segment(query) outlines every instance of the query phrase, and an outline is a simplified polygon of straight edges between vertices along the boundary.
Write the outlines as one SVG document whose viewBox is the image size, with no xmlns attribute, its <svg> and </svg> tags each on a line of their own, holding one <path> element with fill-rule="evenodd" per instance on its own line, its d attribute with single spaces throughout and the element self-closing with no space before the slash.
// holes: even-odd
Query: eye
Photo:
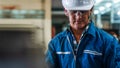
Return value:
<svg viewBox="0 0 120 68">
<path fill-rule="evenodd" d="M 76 13 L 78 11 L 70 10 L 70 13 Z"/>
<path fill-rule="evenodd" d="M 86 13 L 88 11 L 79 11 L 82 13 Z"/>
<path fill-rule="evenodd" d="M 76 13 L 78 11 L 73 11 L 73 13 Z"/>
</svg>

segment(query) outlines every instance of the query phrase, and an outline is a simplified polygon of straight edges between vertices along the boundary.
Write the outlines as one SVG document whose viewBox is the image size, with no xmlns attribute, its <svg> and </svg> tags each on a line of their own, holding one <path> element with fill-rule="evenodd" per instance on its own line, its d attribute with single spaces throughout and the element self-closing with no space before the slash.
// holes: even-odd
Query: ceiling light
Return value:
<svg viewBox="0 0 120 68">
<path fill-rule="evenodd" d="M 98 10 L 94 10 L 94 14 L 98 14 L 100 12 Z"/>
<path fill-rule="evenodd" d="M 102 11 L 106 8 L 102 6 L 98 9 L 101 11 Z"/>
<path fill-rule="evenodd" d="M 120 0 L 113 0 L 114 3 L 116 3 L 120 2 Z"/>
<path fill-rule="evenodd" d="M 120 17 L 120 9 L 117 13 L 117 15 L 119 15 Z"/>
<path fill-rule="evenodd" d="M 96 0 L 95 2 L 95 6 L 96 5 L 103 1 L 104 0 Z"/>
<path fill-rule="evenodd" d="M 106 7 L 108 7 L 108 8 L 112 6 L 112 4 L 110 3 L 106 3 Z"/>
</svg>

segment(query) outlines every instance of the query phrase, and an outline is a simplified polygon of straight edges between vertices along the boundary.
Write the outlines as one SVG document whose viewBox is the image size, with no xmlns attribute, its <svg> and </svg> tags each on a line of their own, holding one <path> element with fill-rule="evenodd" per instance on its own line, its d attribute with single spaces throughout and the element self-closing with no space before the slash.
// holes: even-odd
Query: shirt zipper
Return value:
<svg viewBox="0 0 120 68">
<path fill-rule="evenodd" d="M 86 32 L 89 27 L 88 25 L 85 30 L 82 34 L 80 38 L 80 40 L 78 44 L 77 45 L 76 51 L 76 55 L 75 55 L 72 45 L 71 46 L 70 40 L 68 36 L 67 34 L 67 39 L 69 43 L 73 53 L 74 57 L 75 64 L 76 64 L 76 57 L 78 50 L 78 49 L 80 45 L 81 41 L 86 34 Z M 73 34 L 72 33 L 72 37 L 75 38 Z M 75 65 L 75 66 L 76 66 L 77 65 Z"/>
<path fill-rule="evenodd" d="M 71 44 L 70 41 L 69 37 L 67 35 L 67 39 L 69 43 L 72 50 L 72 52 L 74 56 L 74 60 L 76 61 L 76 56 L 73 49 Z"/>
<path fill-rule="evenodd" d="M 72 50 L 74 56 L 75 64 L 76 64 L 76 57 L 78 50 L 79 47 L 82 39 L 83 39 L 86 34 L 82 34 L 80 40 L 78 44 L 77 43 L 78 47 L 77 45 L 76 56 L 74 52 L 74 51 L 70 42 L 70 40 L 68 36 L 67 34 L 67 39 L 69 43 Z M 76 66 L 77 65 L 75 65 L 75 66 Z"/>
</svg>

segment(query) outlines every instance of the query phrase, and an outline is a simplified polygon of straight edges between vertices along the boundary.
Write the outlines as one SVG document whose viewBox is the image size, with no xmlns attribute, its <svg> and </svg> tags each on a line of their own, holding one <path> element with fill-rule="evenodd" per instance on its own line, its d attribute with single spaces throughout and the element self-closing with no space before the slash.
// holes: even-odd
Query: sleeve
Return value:
<svg viewBox="0 0 120 68">
<path fill-rule="evenodd" d="M 55 49 L 53 46 L 52 42 L 50 42 L 48 46 L 48 49 L 46 55 L 46 61 L 48 68 L 58 68 L 59 66 L 58 65 L 58 61 L 57 63 L 58 60 L 56 56 Z"/>
<path fill-rule="evenodd" d="M 115 63 L 116 63 L 115 68 L 120 68 L 120 43 L 116 48 L 116 52 Z"/>
<path fill-rule="evenodd" d="M 120 46 L 117 40 L 114 38 L 112 42 L 109 42 L 105 51 L 104 65 L 104 68 L 120 68 Z"/>
</svg>

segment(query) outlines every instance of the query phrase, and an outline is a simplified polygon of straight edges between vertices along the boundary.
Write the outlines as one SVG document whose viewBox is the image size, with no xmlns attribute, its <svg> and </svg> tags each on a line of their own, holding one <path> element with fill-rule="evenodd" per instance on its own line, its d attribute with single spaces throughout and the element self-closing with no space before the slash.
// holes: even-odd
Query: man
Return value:
<svg viewBox="0 0 120 68">
<path fill-rule="evenodd" d="M 90 16 L 92 12 L 94 3 L 93 0 L 62 0 L 63 7 L 65 8 L 65 14 L 69 19 L 70 25 L 67 30 L 64 31 L 59 34 L 51 40 L 49 44 L 47 53 L 46 58 L 47 63 L 49 68 L 120 68 L 118 67 L 119 61 L 119 54 L 118 54 L 120 49 L 118 43 L 118 41 L 112 36 L 102 30 L 95 27 L 93 22 L 90 18 Z"/>
</svg>

